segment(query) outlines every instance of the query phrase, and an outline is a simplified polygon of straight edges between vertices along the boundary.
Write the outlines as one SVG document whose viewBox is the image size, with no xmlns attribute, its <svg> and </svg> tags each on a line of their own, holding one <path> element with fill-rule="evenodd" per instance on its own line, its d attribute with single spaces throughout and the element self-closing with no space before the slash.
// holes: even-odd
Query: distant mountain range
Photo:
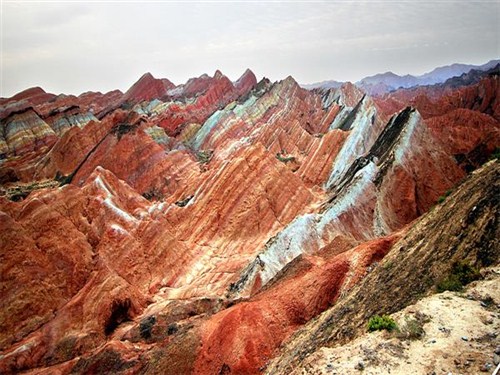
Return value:
<svg viewBox="0 0 500 375">
<path fill-rule="evenodd" d="M 500 59 L 496 59 L 482 65 L 458 64 L 459 63 L 436 68 L 430 72 L 418 76 L 408 75 L 401 76 L 391 72 L 382 73 L 366 77 L 357 82 L 356 85 L 371 95 L 379 95 L 402 87 L 407 88 L 417 86 L 431 85 L 445 82 L 448 78 L 456 77 L 469 72 L 474 69 L 484 71 L 491 69 L 500 63 Z M 322 88 L 326 89 L 333 88 L 337 88 L 341 86 L 343 82 L 332 80 L 317 83 L 300 85 L 307 89 Z"/>
</svg>

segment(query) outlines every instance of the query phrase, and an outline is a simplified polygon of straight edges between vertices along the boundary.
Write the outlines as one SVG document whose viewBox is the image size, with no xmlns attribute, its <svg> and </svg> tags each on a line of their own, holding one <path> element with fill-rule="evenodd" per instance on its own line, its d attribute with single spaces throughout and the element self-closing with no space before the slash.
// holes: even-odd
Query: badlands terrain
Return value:
<svg viewBox="0 0 500 375">
<path fill-rule="evenodd" d="M 493 373 L 500 360 L 500 277 L 499 260 L 500 138 L 499 65 L 490 64 L 455 76 L 440 74 L 393 88 L 394 77 L 365 80 L 370 89 L 348 83 L 304 89 L 292 77 L 276 82 L 260 80 L 248 69 L 235 83 L 218 70 L 213 76 L 203 75 L 180 85 L 145 74 L 126 92 L 88 92 L 78 96 L 48 93 L 38 86 L 0 100 L 0 374 L 42 374 L 358 374 L 462 374 Z M 396 330 L 368 332 L 368 323 L 374 315 L 389 315 L 398 324 Z M 453 288 L 443 288 L 461 264 L 475 276 Z"/>
</svg>

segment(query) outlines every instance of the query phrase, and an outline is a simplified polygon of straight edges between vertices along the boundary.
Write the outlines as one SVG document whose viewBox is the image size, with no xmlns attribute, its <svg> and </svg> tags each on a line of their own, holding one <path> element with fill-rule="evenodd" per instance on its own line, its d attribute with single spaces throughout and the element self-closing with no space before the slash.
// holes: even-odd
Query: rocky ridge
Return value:
<svg viewBox="0 0 500 375">
<path fill-rule="evenodd" d="M 372 309 L 344 310 L 347 301 L 368 299 L 365 284 L 382 291 L 379 262 L 392 259 L 401 269 L 397 275 L 408 274 L 408 265 L 419 261 L 398 256 L 400 247 L 425 259 L 430 251 L 418 248 L 418 239 L 430 228 L 448 226 L 456 235 L 459 252 L 448 260 L 444 250 L 432 255 L 432 265 L 441 271 L 451 267 L 451 259 L 468 259 L 481 267 L 499 262 L 492 235 L 498 231 L 496 222 L 498 207 L 493 195 L 498 175 L 497 163 L 491 163 L 462 183 L 441 208 L 431 209 L 439 197 L 465 179 L 468 173 L 485 162 L 500 143 L 497 92 L 498 76 L 490 75 L 456 89 L 443 87 L 401 109 L 388 99 L 372 99 L 350 83 L 330 90 L 306 91 L 292 77 L 273 83 L 264 78 L 259 83 L 249 69 L 234 84 L 218 70 L 213 77 L 203 75 L 177 87 L 169 81 L 146 74 L 125 93 L 85 93 L 78 97 L 49 95 L 37 88 L 2 102 L 2 146 L 0 211 L 2 240 L 0 323 L 0 373 L 31 370 L 35 373 L 248 373 L 284 371 L 320 347 L 340 338 L 341 344 L 352 337 Z M 409 291 L 408 298 L 392 306 L 378 306 L 390 312 L 415 301 Z M 339 323 L 350 334 L 331 334 L 332 319 Z"/>
</svg>

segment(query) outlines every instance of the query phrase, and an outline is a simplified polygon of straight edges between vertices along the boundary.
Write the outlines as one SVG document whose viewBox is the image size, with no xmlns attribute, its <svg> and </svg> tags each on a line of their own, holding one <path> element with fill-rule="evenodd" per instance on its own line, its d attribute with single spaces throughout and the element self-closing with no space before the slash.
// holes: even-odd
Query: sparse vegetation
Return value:
<svg viewBox="0 0 500 375">
<path fill-rule="evenodd" d="M 369 320 L 368 325 L 368 331 L 372 332 L 374 331 L 383 330 L 392 331 L 396 329 L 397 325 L 393 319 L 387 315 L 381 315 L 383 316 L 375 315 Z"/>
<path fill-rule="evenodd" d="M 440 196 L 437 201 L 438 204 L 439 202 L 439 204 L 444 202 L 448 196 L 452 193 L 452 192 L 451 188 L 450 190 L 447 190 L 444 195 Z"/>
<path fill-rule="evenodd" d="M 440 293 L 446 291 L 461 291 L 465 285 L 471 282 L 480 278 L 480 274 L 478 270 L 474 267 L 470 265 L 466 262 L 458 262 L 453 265 L 451 273 L 446 277 L 438 282 L 437 286 L 437 291 Z"/>
<path fill-rule="evenodd" d="M 141 320 L 139 328 L 141 337 L 147 340 L 151 338 L 152 329 L 155 323 L 156 323 L 156 319 L 155 316 L 149 316 Z"/>
<path fill-rule="evenodd" d="M 118 124 L 117 124 L 113 127 L 112 132 L 116 135 L 117 135 L 118 140 L 120 140 L 122 136 L 136 129 L 138 125 L 134 125 L 127 123 L 120 123 Z"/>
<path fill-rule="evenodd" d="M 8 199 L 12 201 L 21 201 L 25 199 L 32 191 L 34 191 L 46 188 L 53 188 L 59 186 L 59 182 L 55 180 L 46 180 L 42 181 L 35 181 L 28 183 L 20 183 L 6 187 L 7 188 L 0 188 L 0 196 L 4 196 Z"/>
<path fill-rule="evenodd" d="M 201 150 L 196 153 L 196 156 L 199 163 L 203 164 L 207 164 L 211 159 L 213 154 L 213 150 Z"/>
<path fill-rule="evenodd" d="M 500 159 L 500 147 L 496 147 L 492 154 L 490 155 L 489 160 Z"/>
<path fill-rule="evenodd" d="M 167 333 L 168 335 L 172 335 L 176 333 L 178 330 L 178 325 L 175 323 L 171 323 L 167 328 Z"/>
<path fill-rule="evenodd" d="M 163 199 L 163 195 L 161 193 L 158 188 L 151 188 L 151 189 L 142 194 L 142 196 L 146 199 L 150 201 L 158 201 Z"/>
<path fill-rule="evenodd" d="M 280 161 L 286 164 L 286 163 L 295 161 L 295 157 L 293 156 L 283 156 L 283 154 L 278 152 L 276 155 L 276 158 Z"/>
<path fill-rule="evenodd" d="M 394 264 L 395 263 L 391 260 L 389 260 L 384 263 L 383 264 L 383 269 L 385 270 L 389 270 L 393 268 Z"/>
<path fill-rule="evenodd" d="M 175 202 L 176 205 L 180 207 L 185 207 L 193 197 L 193 195 L 191 195 L 182 200 Z"/>
<path fill-rule="evenodd" d="M 408 317 L 410 316 L 405 317 L 405 322 L 399 331 L 397 335 L 400 339 L 413 340 L 417 340 L 422 338 L 426 334 L 423 328 L 424 324 L 430 321 L 430 319 L 427 315 L 417 312 L 414 317 Z"/>
</svg>

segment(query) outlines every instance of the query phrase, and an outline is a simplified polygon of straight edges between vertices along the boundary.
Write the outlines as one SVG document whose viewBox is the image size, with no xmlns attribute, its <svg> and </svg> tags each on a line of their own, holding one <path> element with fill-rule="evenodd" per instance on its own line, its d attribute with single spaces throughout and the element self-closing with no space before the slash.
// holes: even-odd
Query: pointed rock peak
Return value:
<svg viewBox="0 0 500 375">
<path fill-rule="evenodd" d="M 214 73 L 214 78 L 216 79 L 220 79 L 224 77 L 224 76 L 220 70 L 216 70 L 215 75 Z"/>
<path fill-rule="evenodd" d="M 238 91 L 240 95 L 250 90 L 256 86 L 257 85 L 257 81 L 256 77 L 253 72 L 249 69 L 246 69 L 246 70 L 243 74 L 234 84 L 234 86 Z"/>
<path fill-rule="evenodd" d="M 133 91 L 139 87 L 145 86 L 156 81 L 154 77 L 151 73 L 147 72 L 142 75 L 127 91 L 126 94 L 130 94 Z"/>
<path fill-rule="evenodd" d="M 352 107 L 356 106 L 363 98 L 365 94 L 359 87 L 354 84 L 350 82 L 345 82 L 339 87 L 342 103 L 340 103 L 348 106 Z"/>
<path fill-rule="evenodd" d="M 155 80 L 155 77 L 149 72 L 147 72 L 143 74 L 138 81 L 138 82 L 143 81 Z"/>
<path fill-rule="evenodd" d="M 252 70 L 251 71 L 248 67 L 245 71 L 235 83 L 238 84 L 244 82 L 253 81 L 255 85 L 257 82 L 257 80 L 255 75 Z"/>
<path fill-rule="evenodd" d="M 285 87 L 295 87 L 295 86 L 300 88 L 300 87 L 296 80 L 290 75 L 282 81 L 281 80 L 281 84 Z"/>
<path fill-rule="evenodd" d="M 248 76 L 252 77 L 251 76 L 255 77 L 255 75 L 251 69 L 249 68 L 247 68 L 240 78 L 240 79 Z"/>
<path fill-rule="evenodd" d="M 156 79 L 151 73 L 147 72 L 140 77 L 141 78 L 128 89 L 121 101 L 130 101 L 137 102 L 143 100 L 150 100 L 156 98 L 160 98 L 165 95 L 168 89 L 175 87 L 171 82 L 166 80 L 172 85 L 168 86 L 163 79 Z"/>
</svg>

